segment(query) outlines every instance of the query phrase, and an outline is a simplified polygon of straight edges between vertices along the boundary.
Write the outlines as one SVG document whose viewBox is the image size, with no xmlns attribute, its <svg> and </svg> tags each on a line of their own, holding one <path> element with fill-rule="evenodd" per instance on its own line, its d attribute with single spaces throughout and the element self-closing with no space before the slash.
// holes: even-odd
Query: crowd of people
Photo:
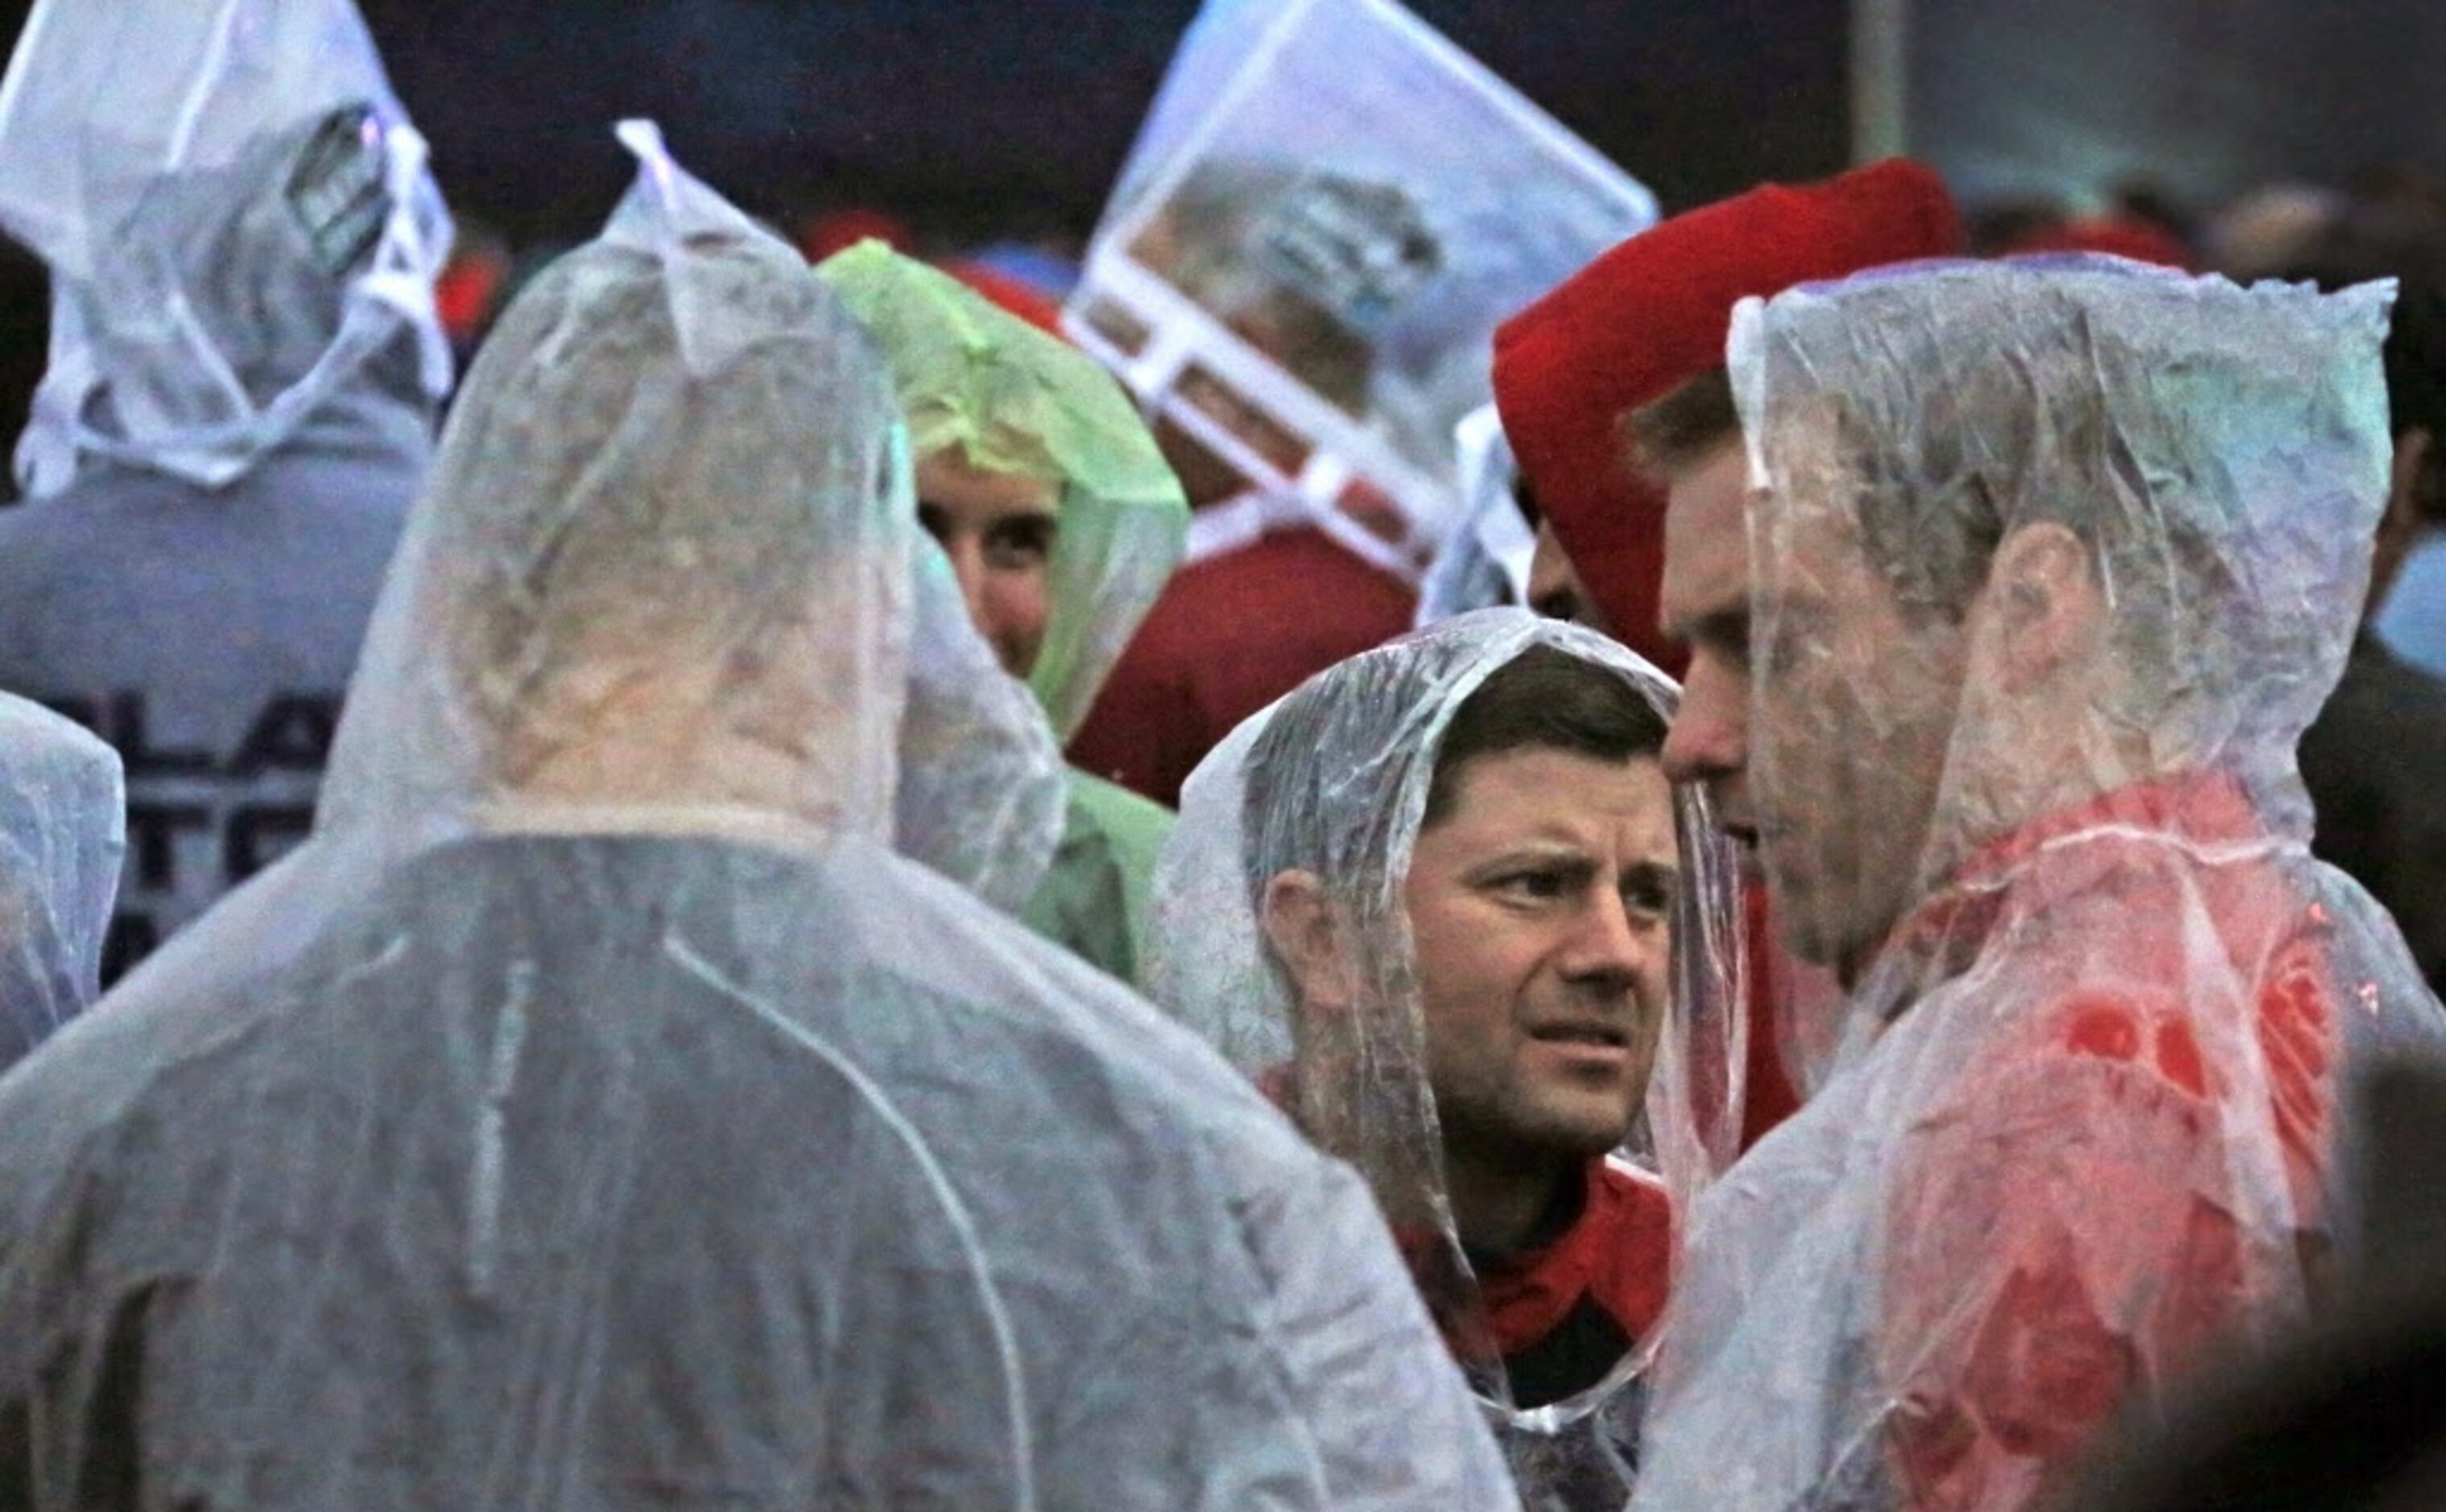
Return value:
<svg viewBox="0 0 2446 1512">
<path fill-rule="evenodd" d="M 636 177 L 596 236 L 517 277 L 468 247 L 352 0 L 39 0 L 0 88 L 0 226 L 49 272 L 53 335 L 0 546 L 0 1508 L 1526 1508 L 1533 1512 L 1984 1512 L 2163 1505 L 2206 1479 L 2128 1473 L 2203 1386 L 2312 1340 L 2437 1229 L 2403 1131 L 2446 1039 L 2446 196 L 2411 178 L 2351 195 L 2283 186 L 2192 225 L 2156 207 L 1967 216 L 1928 166 L 1897 159 L 1678 213 L 1388 0 L 1214 5 L 1194 25 L 1083 257 L 924 258 L 874 237 L 811 246 L 743 213 L 641 120 L 616 123 Z"/>
</svg>

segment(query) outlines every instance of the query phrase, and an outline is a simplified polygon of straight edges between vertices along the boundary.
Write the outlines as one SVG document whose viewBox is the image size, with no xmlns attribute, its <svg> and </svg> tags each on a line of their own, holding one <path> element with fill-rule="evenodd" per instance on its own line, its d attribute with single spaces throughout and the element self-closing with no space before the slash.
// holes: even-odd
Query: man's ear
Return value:
<svg viewBox="0 0 2446 1512">
<path fill-rule="evenodd" d="M 2105 620 L 2105 605 L 2090 550 L 2071 529 L 2054 521 L 2041 521 L 2013 530 L 1997 547 L 1983 597 L 1996 652 L 1994 673 L 2004 691 L 2023 692 L 2042 685 L 2068 662 L 2082 654 Z"/>
<path fill-rule="evenodd" d="M 1356 987 L 1336 911 L 1321 879 L 1308 870 L 1293 869 L 1279 873 L 1268 882 L 1263 895 L 1260 923 L 1274 954 L 1290 979 L 1301 1007 L 1308 1010 L 1347 1010 L 1356 998 Z"/>
</svg>

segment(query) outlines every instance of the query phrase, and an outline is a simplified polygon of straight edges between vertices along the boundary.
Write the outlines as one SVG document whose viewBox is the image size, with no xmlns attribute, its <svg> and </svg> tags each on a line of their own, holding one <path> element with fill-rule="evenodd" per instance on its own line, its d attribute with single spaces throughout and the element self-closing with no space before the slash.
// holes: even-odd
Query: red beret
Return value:
<svg viewBox="0 0 2446 1512">
<path fill-rule="evenodd" d="M 1493 379 L 1499 413 L 1525 479 L 1583 581 L 1626 645 L 1672 669 L 1682 661 L 1656 630 L 1663 553 L 1663 495 L 1633 474 L 1618 435 L 1621 417 L 1723 362 L 1732 307 L 1740 299 L 1893 263 L 1959 253 L 1964 241 L 1958 213 L 1941 179 L 1926 166 L 1897 158 L 1803 187 L 1770 184 L 1672 218 L 1620 244 L 1498 330 Z"/>
<path fill-rule="evenodd" d="M 1024 281 L 984 264 L 965 259 L 956 259 L 936 264 L 942 270 L 1007 312 L 1066 342 L 1068 338 L 1061 326 L 1061 308 L 1058 300 Z"/>
<path fill-rule="evenodd" d="M 2198 271 L 2192 253 L 2172 233 L 2150 221 L 2122 217 L 2097 217 L 2065 221 L 2020 238 L 2004 249 L 2004 255 L 2053 253 L 2101 253 L 2189 272 Z"/>
</svg>

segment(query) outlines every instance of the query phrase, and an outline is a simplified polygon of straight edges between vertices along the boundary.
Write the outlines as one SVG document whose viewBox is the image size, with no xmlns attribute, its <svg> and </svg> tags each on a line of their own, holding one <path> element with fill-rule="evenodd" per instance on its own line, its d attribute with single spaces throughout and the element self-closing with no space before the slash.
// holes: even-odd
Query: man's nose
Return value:
<svg viewBox="0 0 2446 1512">
<path fill-rule="evenodd" d="M 1565 977 L 1582 987 L 1615 994 L 1632 990 L 1645 973 L 1658 964 L 1657 954 L 1665 948 L 1666 932 L 1652 920 L 1635 919 L 1622 897 L 1610 887 L 1594 889 L 1594 894 L 1559 965 Z"/>
<path fill-rule="evenodd" d="M 984 634 L 988 626 L 986 598 L 988 573 L 982 536 L 975 532 L 956 530 L 940 542 L 953 571 L 971 622 Z"/>
<path fill-rule="evenodd" d="M 1692 783 L 1735 776 L 1746 769 L 1746 728 L 1750 692 L 1748 676 L 1722 664 L 1722 659 L 1703 652 L 1691 662 L 1682 697 L 1662 751 L 1662 767 L 1667 779 L 1676 783 Z"/>
</svg>

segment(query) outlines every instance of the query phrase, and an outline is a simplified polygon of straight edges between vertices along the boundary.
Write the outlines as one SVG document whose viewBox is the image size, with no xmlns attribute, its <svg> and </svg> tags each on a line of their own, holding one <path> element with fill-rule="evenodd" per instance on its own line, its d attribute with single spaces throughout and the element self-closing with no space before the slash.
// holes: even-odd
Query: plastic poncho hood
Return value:
<svg viewBox="0 0 2446 1512">
<path fill-rule="evenodd" d="M 1660 672 L 1609 639 L 1515 609 L 1468 613 L 1339 664 L 1242 726 L 1193 774 L 1157 879 L 1151 994 L 1295 1108 L 1294 1119 L 1320 1146 L 1360 1167 L 1394 1229 L 1412 1246 L 1413 1268 L 1455 1351 L 1486 1397 L 1530 1507 L 1620 1504 L 1651 1336 L 1597 1387 L 1533 1409 L 1515 1410 L 1453 1219 L 1444 1181 L 1439 1126 L 1427 1077 L 1421 987 L 1403 891 L 1443 733 L 1459 708 L 1486 678 L 1533 647 L 1552 647 L 1620 676 L 1660 715 L 1669 714 L 1677 690 Z M 1633 1159 L 1683 1203 L 1737 1152 L 1743 1052 L 1735 863 L 1697 788 L 1674 792 L 1681 871 L 1666 1013 Z M 1336 901 L 1355 947 L 1352 1009 L 1306 1023 L 1259 922 L 1262 857 L 1306 857 Z M 1251 793 L 1248 771 L 1271 722 L 1298 708 L 1303 736 L 1285 750 L 1290 766 L 1266 775 L 1267 798 Z"/>
<path fill-rule="evenodd" d="M 108 1444 L 141 1461 L 145 1497 L 261 1508 L 637 1502 L 692 1486 L 742 1506 L 1508 1506 L 1500 1465 L 1352 1176 L 1316 1155 L 1208 1050 L 1136 999 L 890 849 L 917 531 L 888 373 L 853 317 L 799 257 L 672 163 L 649 126 L 628 125 L 642 172 L 604 235 L 546 269 L 512 304 L 472 370 L 377 614 L 312 839 L 169 945 L 0 1084 L 0 1420 L 28 1427 L 0 1461 L 0 1503 L 59 1512 L 103 1495 L 83 1471 Z"/>
<path fill-rule="evenodd" d="M 123 786 L 120 758 L 106 745 L 68 721 L 14 695 L 0 694 L 0 1070 L 14 1063 L 93 999 L 124 845 Z"/>
<path fill-rule="evenodd" d="M 1749 801 L 1787 940 L 1851 977 L 1823 1085 L 1697 1204 L 1635 1506 L 1778 1511 L 1799 1505 L 2017 1509 L 2043 1503 L 2110 1413 L 2150 1419 L 2204 1362 L 2300 1321 L 2358 1223 L 2336 1175 L 2359 1139 L 2349 1084 L 2376 1056 L 2446 1047 L 2446 1017 L 2418 979 L 2390 919 L 2352 882 L 2314 860 L 2293 745 L 2336 681 L 2357 619 L 2390 463 L 2380 350 L 2391 290 L 2232 285 L 2100 257 L 1914 265 L 1741 303 L 1731 326 L 1730 370 L 1751 453 Z"/>
<path fill-rule="evenodd" d="M 862 331 L 818 283 L 781 276 L 792 253 L 667 158 L 650 127 L 632 123 L 623 133 L 644 161 L 636 184 L 599 239 L 555 262 L 503 316 L 449 425 L 378 603 L 327 777 L 316 831 L 393 830 L 416 841 L 555 803 L 543 772 L 617 722 L 620 697 L 651 685 L 660 732 L 691 731 L 772 754 L 777 782 L 758 822 L 889 841 L 909 665 L 913 540 L 893 506 L 907 502 L 907 467 L 889 394 Z M 716 762 L 692 761 L 653 780 L 641 770 L 619 807 L 682 813 L 742 806 Z"/>
<path fill-rule="evenodd" d="M 407 341 L 423 394 L 437 401 L 450 384 L 450 358 L 431 292 L 450 244 L 450 219 L 425 167 L 425 147 L 391 90 L 364 23 L 350 0 L 139 0 L 106 6 L 43 0 L 32 10 L 0 89 L 0 224 L 47 263 L 53 278 L 51 361 L 16 458 L 19 479 L 36 496 L 64 488 L 85 456 L 111 457 L 213 487 L 229 482 L 347 395 L 357 373 Z"/>
<path fill-rule="evenodd" d="M 1181 558 L 1189 516 L 1185 497 L 1142 422 L 1113 380 L 1080 351 L 1001 309 L 950 276 L 870 240 L 828 257 L 817 270 L 867 328 L 892 368 L 917 459 L 952 448 L 979 471 L 1040 479 L 1057 486 L 1059 520 L 1049 570 L 1050 618 L 1030 681 L 1060 736 L 1066 738 L 1085 717 L 1098 690 Z"/>
<path fill-rule="evenodd" d="M 1759 648 L 1752 777 L 1772 831 L 1811 806 L 1872 810 L 1835 792 L 1820 770 L 1834 748 L 1882 753 L 1857 769 L 1864 784 L 1891 788 L 1899 750 L 1912 749 L 1929 813 L 1897 816 L 1891 834 L 1923 838 L 1891 873 L 1923 894 L 1974 850 L 2055 803 L 2183 772 L 2230 773 L 2288 836 L 2310 828 L 2292 750 L 2340 674 L 2367 579 L 2371 530 L 2385 491 L 2388 450 L 2382 374 L 2369 360 L 2384 331 L 2391 284 L 2324 296 L 2308 286 L 2239 288 L 2110 258 L 2073 256 L 1991 264 L 1929 263 L 1740 304 L 1729 346 L 1759 494 L 1750 523 Z M 2043 701 L 1965 694 L 1958 705 L 1924 710 L 1906 702 L 1921 687 L 1961 681 L 1968 608 L 2003 543 L 2041 525 L 2073 538 L 2097 586 L 2097 633 Z M 1821 605 L 1863 567 L 1892 602 L 1893 633 L 1863 666 L 1864 643 L 1829 636 Z M 1768 872 L 1785 914 L 1839 936 L 1848 881 L 1811 882 L 1768 841 Z"/>
<path fill-rule="evenodd" d="M 1535 530 L 1522 510 L 1515 491 L 1519 479 L 1517 463 L 1494 405 L 1487 405 L 1466 416 L 1455 430 L 1463 508 L 1459 522 L 1439 550 L 1421 585 L 1416 625 L 1421 628 L 1474 609 L 1528 603 L 1530 573 L 1535 551 Z"/>
<path fill-rule="evenodd" d="M 1008 915 L 1026 906 L 1057 857 L 1063 831 L 1067 769 L 1054 732 L 1027 685 L 1008 675 L 974 628 L 950 564 L 932 541 L 920 538 L 913 546 L 914 587 L 906 703 L 898 731 L 894 845 L 901 854 L 928 865 Z"/>
<path fill-rule="evenodd" d="M 1413 582 L 1459 516 L 1454 425 L 1487 399 L 1495 327 L 1613 243 L 1655 221 L 1653 197 L 1487 69 L 1391 0 L 1214 0 L 1189 30 L 1093 240 L 1082 281 L 1065 310 L 1065 329 L 1127 381 L 1140 402 L 1221 457 L 1261 492 L 1296 497 L 1344 546 Z"/>
</svg>

